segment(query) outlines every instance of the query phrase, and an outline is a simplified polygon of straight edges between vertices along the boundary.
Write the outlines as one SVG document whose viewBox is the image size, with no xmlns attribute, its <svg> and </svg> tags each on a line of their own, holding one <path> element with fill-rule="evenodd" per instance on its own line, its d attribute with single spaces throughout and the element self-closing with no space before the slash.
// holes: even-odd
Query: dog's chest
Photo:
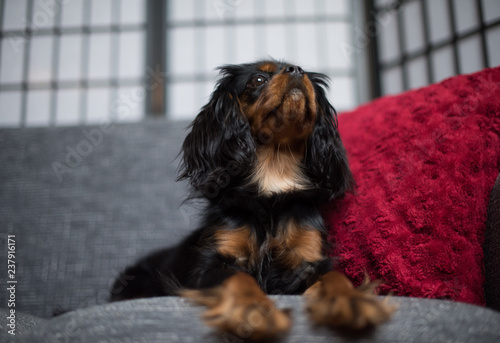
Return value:
<svg viewBox="0 0 500 343">
<path fill-rule="evenodd" d="M 282 268 L 291 269 L 298 267 L 306 263 L 312 263 L 324 259 L 322 239 L 320 232 L 314 229 L 300 226 L 293 223 L 289 223 L 284 227 L 280 228 L 275 236 L 268 235 L 262 243 L 258 242 L 256 237 L 253 232 L 249 227 L 243 227 L 236 229 L 223 229 L 216 231 L 215 236 L 216 244 L 216 248 L 219 254 L 232 260 L 237 267 L 248 271 L 255 270 L 258 266 L 262 266 L 264 260 L 271 264 L 276 265 Z"/>
<path fill-rule="evenodd" d="M 259 149 L 257 152 L 257 158 L 251 174 L 251 182 L 257 185 L 260 194 L 268 196 L 276 194 L 299 190 L 304 190 L 310 187 L 309 181 L 305 176 L 301 166 L 300 156 L 288 151 L 279 151 L 268 148 L 266 149 Z"/>
</svg>

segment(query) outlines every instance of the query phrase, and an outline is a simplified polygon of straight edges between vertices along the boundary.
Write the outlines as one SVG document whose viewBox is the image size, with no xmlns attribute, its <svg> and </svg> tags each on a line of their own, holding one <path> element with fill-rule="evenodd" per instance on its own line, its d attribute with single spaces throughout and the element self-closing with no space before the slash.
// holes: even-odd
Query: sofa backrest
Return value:
<svg viewBox="0 0 500 343">
<path fill-rule="evenodd" d="M 175 123 L 159 120 L 151 120 L 143 123 L 88 127 L 0 129 L 0 228 L 2 243 L 8 234 L 15 235 L 16 261 L 18 288 L 16 310 L 47 317 L 55 308 L 71 309 L 106 302 L 112 281 L 124 267 L 149 251 L 176 243 L 196 226 L 196 211 L 191 205 L 181 205 L 186 196 L 186 184 L 176 182 L 177 157 L 186 132 L 187 122 Z M 0 283 L 6 284 L 6 264 L 1 264 Z"/>
</svg>

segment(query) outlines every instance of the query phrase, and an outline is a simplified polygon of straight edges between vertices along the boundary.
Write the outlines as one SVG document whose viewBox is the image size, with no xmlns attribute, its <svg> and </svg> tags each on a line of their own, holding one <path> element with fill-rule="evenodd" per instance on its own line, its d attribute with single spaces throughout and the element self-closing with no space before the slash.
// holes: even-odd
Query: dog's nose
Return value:
<svg viewBox="0 0 500 343">
<path fill-rule="evenodd" d="M 291 66 L 286 67 L 284 72 L 286 73 L 290 73 L 292 76 L 299 77 L 303 75 L 304 74 L 304 70 L 300 67 L 299 66 L 295 66 L 291 65 Z"/>
</svg>

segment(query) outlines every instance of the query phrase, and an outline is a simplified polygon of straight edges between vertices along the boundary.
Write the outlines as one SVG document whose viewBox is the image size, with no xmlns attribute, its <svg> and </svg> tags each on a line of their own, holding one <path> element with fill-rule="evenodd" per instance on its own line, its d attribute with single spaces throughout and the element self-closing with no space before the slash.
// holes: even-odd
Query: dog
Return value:
<svg viewBox="0 0 500 343">
<path fill-rule="evenodd" d="M 209 101 L 194 120 L 182 147 L 182 158 L 179 169 L 179 180 L 188 180 L 191 188 L 191 198 L 204 198 L 205 206 L 200 227 L 177 246 L 153 253 L 125 270 L 113 286 L 111 301 L 157 296 L 180 295 L 208 308 L 203 317 L 206 324 L 224 332 L 241 336 L 241 327 L 248 328 L 245 338 L 258 339 L 271 337 L 284 333 L 292 325 L 289 312 L 276 308 L 267 294 L 304 294 L 310 318 L 316 324 L 360 330 L 385 322 L 394 310 L 386 301 L 379 301 L 374 294 L 376 283 L 366 282 L 356 289 L 344 275 L 332 270 L 332 262 L 328 254 L 327 232 L 321 214 L 322 205 L 353 190 L 355 186 L 344 147 L 339 134 L 336 112 L 327 99 L 328 77 L 323 74 L 305 71 L 300 67 L 283 61 L 264 60 L 253 63 L 219 67 L 221 76 Z"/>
</svg>

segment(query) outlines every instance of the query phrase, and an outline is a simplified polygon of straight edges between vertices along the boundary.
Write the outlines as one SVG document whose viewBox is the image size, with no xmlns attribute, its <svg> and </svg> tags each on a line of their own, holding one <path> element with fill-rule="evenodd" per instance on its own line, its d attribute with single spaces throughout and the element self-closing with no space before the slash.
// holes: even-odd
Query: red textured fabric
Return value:
<svg viewBox="0 0 500 343">
<path fill-rule="evenodd" d="M 396 295 L 432 298 L 443 298 L 475 304 L 484 305 L 483 244 L 487 207 L 489 196 L 500 168 L 500 68 L 487 69 L 475 74 L 455 77 L 437 84 L 391 97 L 384 97 L 350 112 L 339 115 L 339 126 L 358 188 L 356 194 L 350 194 L 343 199 L 332 203 L 326 208 L 326 216 L 330 229 L 329 238 L 333 246 L 332 256 L 337 257 L 336 269 L 343 272 L 357 285 L 362 281 L 366 272 L 373 279 L 379 279 L 384 283 L 380 288 L 381 293 L 392 292 Z"/>
</svg>

